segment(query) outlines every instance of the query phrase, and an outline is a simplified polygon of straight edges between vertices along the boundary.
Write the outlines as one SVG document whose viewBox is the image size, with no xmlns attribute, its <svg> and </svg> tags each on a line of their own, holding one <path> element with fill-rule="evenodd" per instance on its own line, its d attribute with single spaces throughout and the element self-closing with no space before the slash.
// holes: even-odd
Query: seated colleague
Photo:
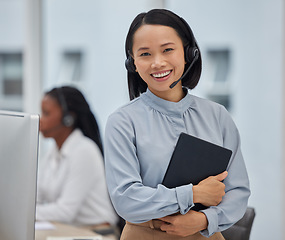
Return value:
<svg viewBox="0 0 285 240">
<path fill-rule="evenodd" d="M 96 120 L 90 109 L 88 104 L 81 92 L 75 88 L 66 86 L 59 88 L 55 88 L 45 94 L 41 104 L 42 112 L 40 120 L 40 130 L 44 137 L 54 139 L 55 143 L 53 147 L 46 156 L 39 169 L 37 202 L 36 211 L 36 220 L 61 222 L 74 225 L 87 226 L 93 227 L 105 225 L 115 225 L 117 221 L 117 215 L 114 210 L 108 195 L 104 172 L 104 168 L 102 144 L 98 127 Z"/>
</svg>

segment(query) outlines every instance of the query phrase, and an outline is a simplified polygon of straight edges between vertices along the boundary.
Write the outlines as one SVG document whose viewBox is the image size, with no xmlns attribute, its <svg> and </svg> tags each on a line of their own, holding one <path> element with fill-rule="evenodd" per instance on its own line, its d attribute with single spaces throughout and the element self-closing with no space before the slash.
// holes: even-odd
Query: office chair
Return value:
<svg viewBox="0 0 285 240">
<path fill-rule="evenodd" d="M 250 236 L 250 234 L 254 218 L 255 218 L 255 212 L 254 208 L 250 207 L 248 207 L 243 217 L 236 223 L 228 229 L 224 231 L 222 231 L 222 234 L 226 240 L 249 240 Z"/>
<path fill-rule="evenodd" d="M 121 234 L 123 229 L 125 225 L 125 220 L 121 217 L 119 215 L 119 220 L 117 224 L 117 225 L 119 229 L 120 234 Z"/>
</svg>

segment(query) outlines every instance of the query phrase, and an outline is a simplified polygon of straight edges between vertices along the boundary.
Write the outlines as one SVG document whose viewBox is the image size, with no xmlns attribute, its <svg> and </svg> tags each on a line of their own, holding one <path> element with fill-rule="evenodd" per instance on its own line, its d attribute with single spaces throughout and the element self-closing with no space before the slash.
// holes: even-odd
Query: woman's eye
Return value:
<svg viewBox="0 0 285 240">
<path fill-rule="evenodd" d="M 49 111 L 42 110 L 42 116 L 49 116 L 50 112 L 49 114 Z"/>
<path fill-rule="evenodd" d="M 147 53 L 143 53 L 139 55 L 141 56 L 149 56 L 150 54 L 146 52 Z"/>
<path fill-rule="evenodd" d="M 168 48 L 164 50 L 164 52 L 168 52 L 173 50 L 173 48 Z"/>
</svg>

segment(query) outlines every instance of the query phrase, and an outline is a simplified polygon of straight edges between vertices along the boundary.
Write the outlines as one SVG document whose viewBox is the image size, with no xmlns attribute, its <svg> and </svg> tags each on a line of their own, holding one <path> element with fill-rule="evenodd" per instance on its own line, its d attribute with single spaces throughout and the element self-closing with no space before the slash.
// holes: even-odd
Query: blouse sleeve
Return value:
<svg viewBox="0 0 285 240">
<path fill-rule="evenodd" d="M 222 106 L 220 114 L 220 121 L 221 131 L 223 135 L 224 147 L 232 150 L 233 151 L 231 159 L 227 169 L 228 173 L 227 177 L 224 181 L 226 187 L 225 191 L 226 193 L 221 203 L 217 206 L 213 206 L 203 211 L 207 217 L 208 221 L 208 228 L 201 232 L 204 236 L 211 236 L 213 233 L 222 231 L 228 228 L 240 219 L 241 219 L 246 210 L 249 196 L 250 196 L 249 181 L 246 168 L 242 154 L 241 150 L 241 146 L 239 133 L 233 121 L 227 111 Z"/>
<path fill-rule="evenodd" d="M 193 205 L 192 184 L 186 185 L 177 188 L 169 189 L 160 184 L 155 188 L 143 185 L 140 173 L 140 164 L 136 154 L 136 147 L 135 130 L 132 124 L 132 121 L 122 114 L 117 112 L 109 117 L 106 127 L 105 134 L 105 163 L 106 177 L 109 193 L 114 206 L 119 215 L 130 222 L 138 223 L 165 216 L 178 212 L 185 214 Z"/>
</svg>

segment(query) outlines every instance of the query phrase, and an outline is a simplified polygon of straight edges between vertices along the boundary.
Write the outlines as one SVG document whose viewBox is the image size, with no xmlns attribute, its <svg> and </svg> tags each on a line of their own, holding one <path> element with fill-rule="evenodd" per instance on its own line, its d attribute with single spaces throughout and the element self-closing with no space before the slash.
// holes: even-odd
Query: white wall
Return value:
<svg viewBox="0 0 285 240">
<path fill-rule="evenodd" d="M 0 31 L 1 35 L 0 40 L 0 52 L 6 52 L 10 51 L 15 52 L 22 50 L 24 43 L 24 9 L 23 0 L 15 0 L 11 1 L 0 1 Z"/>
</svg>

